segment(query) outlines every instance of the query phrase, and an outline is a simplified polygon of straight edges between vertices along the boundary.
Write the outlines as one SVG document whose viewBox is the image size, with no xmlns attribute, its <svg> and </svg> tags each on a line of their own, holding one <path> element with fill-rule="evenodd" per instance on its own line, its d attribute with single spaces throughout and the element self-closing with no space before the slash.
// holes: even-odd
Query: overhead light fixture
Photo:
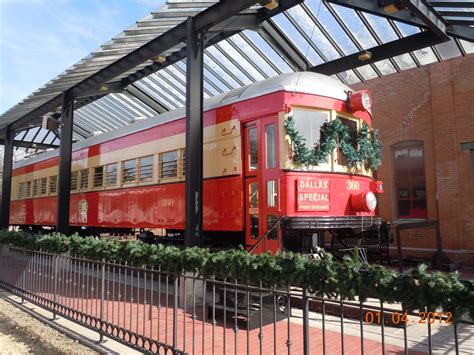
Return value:
<svg viewBox="0 0 474 355">
<path fill-rule="evenodd" d="M 102 84 L 99 89 L 101 92 L 105 92 L 108 91 L 108 86 L 106 84 Z"/>
<path fill-rule="evenodd" d="M 60 126 L 60 122 L 51 115 L 49 114 L 43 116 L 41 128 L 53 131 L 57 131 L 58 130 Z"/>
<path fill-rule="evenodd" d="M 158 55 L 154 57 L 153 56 L 153 61 L 158 63 L 162 63 L 166 61 L 166 56 L 162 55 Z"/>
<path fill-rule="evenodd" d="M 360 53 L 358 57 L 359 60 L 362 61 L 367 61 L 371 59 L 372 57 L 372 53 L 369 51 L 365 51 L 361 53 Z"/>
<path fill-rule="evenodd" d="M 265 8 L 269 10 L 273 10 L 279 6 L 279 0 L 269 0 L 265 1 L 262 1 L 260 2 Z"/>
<path fill-rule="evenodd" d="M 378 0 L 378 6 L 383 8 L 383 11 L 388 14 L 392 14 L 397 12 L 403 9 L 404 7 L 401 1 L 399 0 Z"/>
</svg>

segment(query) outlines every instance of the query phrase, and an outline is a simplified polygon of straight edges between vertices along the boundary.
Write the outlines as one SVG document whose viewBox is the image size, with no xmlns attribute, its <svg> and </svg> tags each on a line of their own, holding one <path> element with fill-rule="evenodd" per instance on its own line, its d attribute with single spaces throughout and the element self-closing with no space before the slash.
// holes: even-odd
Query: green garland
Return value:
<svg viewBox="0 0 474 355">
<path fill-rule="evenodd" d="M 340 297 L 353 300 L 356 296 L 361 299 L 376 298 L 388 303 L 401 302 L 407 310 L 435 311 L 437 309 L 452 312 L 454 318 L 458 319 L 467 312 L 474 318 L 474 283 L 469 281 L 460 281 L 457 273 L 427 272 L 426 267 L 422 266 L 405 273 L 399 273 L 379 265 L 365 265 L 355 258 L 346 258 L 341 262 L 334 260 L 329 253 L 319 260 L 312 260 L 300 254 L 289 253 L 273 255 L 269 254 L 251 255 L 246 250 L 230 250 L 218 252 L 212 252 L 207 249 L 195 248 L 180 249 L 172 246 L 152 245 L 136 241 L 124 243 L 103 239 L 85 238 L 75 235 L 69 237 L 57 233 L 41 236 L 35 236 L 25 233 L 0 231 L 0 245 L 8 245 L 53 253 L 63 253 L 68 252 L 72 255 L 89 259 L 113 261 L 130 265 L 160 268 L 161 271 L 176 274 L 184 272 L 197 273 L 206 278 L 224 279 L 258 285 L 260 281 L 266 286 L 286 287 L 288 284 L 296 287 L 306 287 L 310 292 L 320 296 Z"/>
<path fill-rule="evenodd" d="M 364 122 L 358 132 L 356 142 L 359 148 L 355 148 L 350 142 L 350 136 L 347 128 L 338 118 L 332 121 L 324 123 L 320 130 L 320 142 L 310 150 L 305 143 L 305 138 L 296 130 L 294 119 L 290 117 L 285 120 L 284 125 L 293 144 L 293 159 L 296 163 L 304 165 L 317 165 L 327 161 L 328 156 L 338 145 L 345 156 L 349 167 L 354 167 L 358 164 L 363 164 L 371 170 L 375 170 L 381 165 L 382 143 L 380 142 L 378 130 L 371 131 L 368 125 Z"/>
</svg>

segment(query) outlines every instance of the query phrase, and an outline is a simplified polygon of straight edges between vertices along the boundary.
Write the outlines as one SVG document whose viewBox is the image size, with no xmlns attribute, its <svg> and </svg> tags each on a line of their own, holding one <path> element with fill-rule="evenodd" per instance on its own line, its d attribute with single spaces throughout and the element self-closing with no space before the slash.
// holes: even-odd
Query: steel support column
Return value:
<svg viewBox="0 0 474 355">
<path fill-rule="evenodd" d="M 203 71 L 204 31 L 195 31 L 194 18 L 188 18 L 186 25 L 187 51 L 186 90 L 186 135 L 185 190 L 185 247 L 202 246 L 203 212 L 203 110 Z"/>
<path fill-rule="evenodd" d="M 60 137 L 59 160 L 58 183 L 57 205 L 56 222 L 56 231 L 61 233 L 68 234 L 69 230 L 70 195 L 71 173 L 71 167 L 73 122 L 74 100 L 68 92 L 64 92 L 62 96 L 62 105 L 61 120 Z"/>
<path fill-rule="evenodd" d="M 8 125 L 6 128 L 4 144 L 3 170 L 2 191 L 1 221 L 1 227 L 5 229 L 9 227 L 10 212 L 11 190 L 11 181 L 13 160 L 14 138 L 14 132 Z"/>
</svg>

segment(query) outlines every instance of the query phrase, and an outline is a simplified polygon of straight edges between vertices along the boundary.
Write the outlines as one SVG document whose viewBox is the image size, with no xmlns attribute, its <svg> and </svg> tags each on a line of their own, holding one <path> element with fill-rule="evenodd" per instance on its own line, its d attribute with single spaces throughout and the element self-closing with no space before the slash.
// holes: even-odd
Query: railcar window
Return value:
<svg viewBox="0 0 474 355">
<path fill-rule="evenodd" d="M 71 190 L 77 190 L 78 184 L 78 171 L 73 171 L 71 174 Z"/>
<path fill-rule="evenodd" d="M 118 164 L 116 163 L 111 164 L 107 165 L 107 179 L 106 179 L 108 187 L 109 186 L 115 186 L 117 182 L 117 178 Z"/>
<path fill-rule="evenodd" d="M 258 169 L 258 131 L 256 127 L 255 127 L 248 129 L 249 149 L 249 170 L 254 171 Z"/>
<path fill-rule="evenodd" d="M 89 171 L 88 169 L 84 169 L 80 171 L 80 175 L 79 188 L 82 189 L 87 189 L 88 187 Z"/>
<path fill-rule="evenodd" d="M 357 127 L 357 122 L 353 120 L 348 119 L 341 117 L 336 117 L 341 120 L 342 124 L 347 127 L 350 140 L 349 141 L 351 145 L 355 148 L 357 148 L 357 136 L 358 132 Z M 345 156 L 342 152 L 340 152 L 339 157 L 339 161 L 341 165 L 345 165 L 347 164 L 347 160 Z"/>
<path fill-rule="evenodd" d="M 94 169 L 93 186 L 96 187 L 101 187 L 103 186 L 104 178 L 104 167 L 102 166 L 98 166 L 100 167 L 95 167 Z"/>
<path fill-rule="evenodd" d="M 53 176 L 51 176 L 49 182 L 49 192 L 52 193 L 56 193 L 57 191 L 57 175 Z"/>
<path fill-rule="evenodd" d="M 153 179 L 153 156 L 147 156 L 139 159 L 139 177 L 140 181 L 149 181 Z"/>
<path fill-rule="evenodd" d="M 18 195 L 20 199 L 23 198 L 24 194 L 24 190 L 26 186 L 24 182 L 20 182 L 19 185 Z"/>
<path fill-rule="evenodd" d="M 406 142 L 395 145 L 394 150 L 395 191 L 397 204 L 397 218 L 427 218 L 426 198 L 425 175 L 424 166 L 423 147 L 422 143 L 412 142 Z"/>
<path fill-rule="evenodd" d="M 29 182 L 23 182 L 19 184 L 19 198 L 21 199 L 28 198 L 30 194 L 31 182 L 27 181 Z"/>
<path fill-rule="evenodd" d="M 178 150 L 173 150 L 175 151 L 165 152 L 160 154 L 160 178 L 170 178 L 177 177 Z"/>
<path fill-rule="evenodd" d="M 128 160 L 123 162 L 122 177 L 122 182 L 125 183 L 134 182 L 136 179 L 136 166 L 137 162 L 136 159 L 131 159 L 133 160 Z"/>
<path fill-rule="evenodd" d="M 268 182 L 267 180 L 267 206 L 270 207 L 276 207 L 278 203 L 278 188 L 277 181 L 273 180 L 269 180 Z"/>
<path fill-rule="evenodd" d="M 259 206 L 258 183 L 249 183 L 249 202 L 250 228 L 250 239 L 257 239 L 259 236 Z"/>
<path fill-rule="evenodd" d="M 267 230 L 271 228 L 274 224 L 277 221 L 278 217 L 274 215 L 267 215 Z M 270 233 L 268 235 L 268 239 L 271 240 L 276 240 L 277 238 L 277 228 L 274 227 Z"/>
<path fill-rule="evenodd" d="M 40 180 L 38 179 L 33 181 L 33 196 L 35 196 L 39 195 L 40 191 Z"/>
<path fill-rule="evenodd" d="M 305 110 L 293 108 L 293 118 L 297 131 L 302 135 L 305 140 L 305 144 L 309 149 L 313 148 L 315 144 L 319 144 L 320 140 L 320 130 L 324 123 L 329 121 L 329 112 L 327 111 Z"/>
<path fill-rule="evenodd" d="M 186 151 L 187 150 L 183 149 L 181 151 L 181 173 L 183 177 L 185 177 L 186 169 Z"/>
<path fill-rule="evenodd" d="M 275 168 L 276 166 L 276 135 L 275 126 L 274 124 L 270 124 L 265 127 L 266 137 L 266 164 L 267 168 Z"/>
<path fill-rule="evenodd" d="M 46 194 L 47 190 L 47 178 L 41 178 L 40 181 L 40 192 L 42 195 Z"/>
</svg>

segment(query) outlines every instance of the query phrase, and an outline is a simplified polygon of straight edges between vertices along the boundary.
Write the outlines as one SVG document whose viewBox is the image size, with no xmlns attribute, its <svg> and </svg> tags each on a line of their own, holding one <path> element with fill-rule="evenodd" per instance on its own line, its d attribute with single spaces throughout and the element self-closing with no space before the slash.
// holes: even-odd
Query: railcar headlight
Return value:
<svg viewBox="0 0 474 355">
<path fill-rule="evenodd" d="M 363 90 L 352 93 L 349 98 L 350 102 L 351 111 L 353 112 L 365 110 L 365 111 L 369 111 L 371 109 L 372 105 L 372 97 L 369 91 L 367 90 Z"/>
<path fill-rule="evenodd" d="M 362 105 L 366 111 L 370 110 L 372 105 L 370 94 L 366 91 L 363 91 L 361 97 Z"/>
<path fill-rule="evenodd" d="M 366 193 L 365 199 L 367 207 L 370 211 L 374 211 L 377 205 L 377 200 L 375 194 L 372 192 L 370 191 Z"/>
<path fill-rule="evenodd" d="M 363 192 L 351 195 L 351 203 L 352 207 L 355 211 L 362 212 L 373 212 L 375 209 L 377 205 L 377 201 L 376 197 L 374 193 L 370 191 L 365 191 L 367 192 Z"/>
</svg>

